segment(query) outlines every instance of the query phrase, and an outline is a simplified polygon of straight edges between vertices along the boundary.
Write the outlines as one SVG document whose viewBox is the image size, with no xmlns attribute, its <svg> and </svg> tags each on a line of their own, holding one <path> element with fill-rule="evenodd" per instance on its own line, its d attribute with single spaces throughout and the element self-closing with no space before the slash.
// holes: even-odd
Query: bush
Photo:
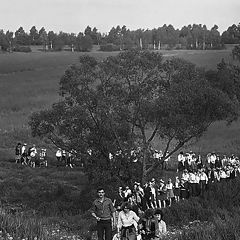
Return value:
<svg viewBox="0 0 240 240">
<path fill-rule="evenodd" d="M 192 198 L 192 199 L 181 201 L 178 203 L 174 204 L 169 208 L 165 209 L 165 218 L 164 218 L 168 224 L 175 225 L 183 225 L 195 220 L 205 221 L 209 221 L 212 217 L 213 214 L 211 209 L 207 208 L 205 208 L 204 204 L 200 200 L 196 198 Z"/>
<path fill-rule="evenodd" d="M 109 51 L 107 52 L 116 51 L 120 51 L 120 46 L 119 46 L 112 44 L 107 44 L 103 45 L 100 45 L 100 51 Z"/>
<path fill-rule="evenodd" d="M 30 47 L 28 46 L 24 46 L 16 45 L 13 49 L 13 51 L 18 52 L 23 52 L 28 53 L 32 51 Z"/>
</svg>

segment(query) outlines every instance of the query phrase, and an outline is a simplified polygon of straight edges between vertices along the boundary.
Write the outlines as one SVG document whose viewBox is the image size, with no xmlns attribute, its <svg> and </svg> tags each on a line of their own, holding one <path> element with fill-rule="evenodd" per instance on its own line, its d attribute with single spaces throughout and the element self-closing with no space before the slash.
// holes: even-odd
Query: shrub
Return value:
<svg viewBox="0 0 240 240">
<path fill-rule="evenodd" d="M 120 51 L 120 46 L 119 46 L 112 44 L 107 44 L 103 45 L 100 45 L 100 51 L 110 51 L 108 52 L 115 51 Z"/>
<path fill-rule="evenodd" d="M 24 46 L 16 45 L 13 49 L 13 51 L 18 52 L 23 52 L 28 53 L 32 51 L 30 47 L 28 46 Z"/>
</svg>

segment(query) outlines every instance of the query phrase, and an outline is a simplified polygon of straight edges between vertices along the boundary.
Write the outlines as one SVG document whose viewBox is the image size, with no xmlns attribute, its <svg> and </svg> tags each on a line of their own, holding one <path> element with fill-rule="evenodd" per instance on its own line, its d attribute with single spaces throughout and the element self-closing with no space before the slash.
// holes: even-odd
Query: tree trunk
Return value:
<svg viewBox="0 0 240 240">
<path fill-rule="evenodd" d="M 144 147 L 143 152 L 142 167 L 142 180 L 141 178 L 142 184 L 145 184 L 147 181 L 147 165 L 146 167 L 147 159 L 147 149 L 148 148 Z"/>
</svg>

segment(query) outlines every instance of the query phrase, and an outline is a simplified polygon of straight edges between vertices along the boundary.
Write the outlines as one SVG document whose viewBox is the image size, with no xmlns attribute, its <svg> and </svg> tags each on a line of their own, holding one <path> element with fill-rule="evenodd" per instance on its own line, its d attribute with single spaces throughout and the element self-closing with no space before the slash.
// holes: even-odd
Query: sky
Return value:
<svg viewBox="0 0 240 240">
<path fill-rule="evenodd" d="M 57 33 L 60 31 L 71 33 L 76 33 L 83 32 L 87 26 L 95 27 L 102 33 L 107 33 L 113 27 L 126 25 L 129 30 L 144 29 L 151 29 L 160 27 L 165 24 L 171 24 L 176 28 L 180 28 L 186 25 L 195 23 L 198 24 L 205 24 L 209 30 L 214 24 L 218 25 L 221 33 L 226 30 L 230 25 L 240 23 L 240 0 L 8 0 L 2 2 L 0 8 L 0 28 L 5 31 L 9 30 L 15 32 L 21 25 L 27 33 L 33 25 L 39 30 L 42 26 L 48 31 L 52 30 Z"/>
</svg>

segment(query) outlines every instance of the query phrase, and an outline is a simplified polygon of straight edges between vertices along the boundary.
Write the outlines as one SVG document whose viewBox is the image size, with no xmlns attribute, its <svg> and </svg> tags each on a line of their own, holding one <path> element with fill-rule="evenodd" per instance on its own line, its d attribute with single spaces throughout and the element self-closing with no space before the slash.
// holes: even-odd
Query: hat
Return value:
<svg viewBox="0 0 240 240">
<path fill-rule="evenodd" d="M 26 146 L 28 144 L 24 143 L 23 145 Z"/>
<path fill-rule="evenodd" d="M 164 180 L 162 179 L 160 179 L 160 183 L 164 183 Z"/>
</svg>

